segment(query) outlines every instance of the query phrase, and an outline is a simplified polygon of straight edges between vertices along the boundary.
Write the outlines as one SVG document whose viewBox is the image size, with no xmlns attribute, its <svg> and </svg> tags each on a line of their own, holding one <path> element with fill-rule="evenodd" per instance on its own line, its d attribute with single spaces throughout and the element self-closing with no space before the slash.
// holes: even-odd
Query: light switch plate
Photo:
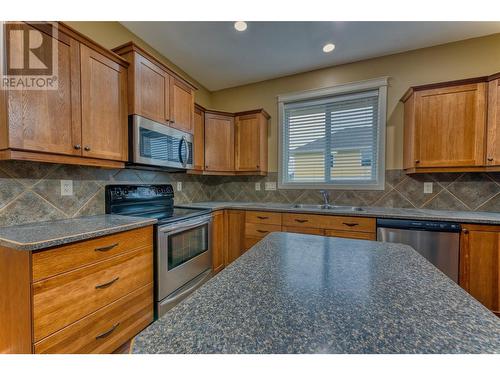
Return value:
<svg viewBox="0 0 500 375">
<path fill-rule="evenodd" d="M 73 181 L 71 180 L 61 180 L 61 196 L 72 196 L 73 194 Z"/>
<path fill-rule="evenodd" d="M 433 192 L 433 183 L 431 182 L 424 182 L 424 194 L 432 194 Z"/>
<path fill-rule="evenodd" d="M 177 183 L 177 191 L 182 191 L 182 183 L 183 182 L 179 181 Z"/>
<path fill-rule="evenodd" d="M 276 190 L 276 182 L 272 181 L 273 182 L 265 182 L 265 190 L 268 191 L 272 191 Z"/>
<path fill-rule="evenodd" d="M 260 182 L 256 182 L 255 185 L 255 191 L 259 191 L 261 190 L 261 186 Z"/>
</svg>

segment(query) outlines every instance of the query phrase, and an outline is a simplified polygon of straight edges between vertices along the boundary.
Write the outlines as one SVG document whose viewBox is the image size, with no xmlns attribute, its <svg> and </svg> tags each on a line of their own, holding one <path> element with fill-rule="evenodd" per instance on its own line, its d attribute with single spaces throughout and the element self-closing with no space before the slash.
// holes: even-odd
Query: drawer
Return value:
<svg viewBox="0 0 500 375">
<path fill-rule="evenodd" d="M 110 353 L 132 338 L 153 321 L 153 284 L 151 283 L 131 293 L 95 312 L 42 340 L 34 344 L 34 353 L 58 353 L 62 354 L 71 353 Z"/>
<path fill-rule="evenodd" d="M 153 270 L 152 247 L 126 253 L 98 263 L 37 282 L 33 284 L 33 311 L 34 339 L 37 341 L 55 332 L 113 302 L 131 292 L 153 281 Z"/>
<path fill-rule="evenodd" d="M 250 211 L 246 211 L 246 222 L 249 223 L 263 224 L 282 225 L 282 214 L 277 212 Z"/>
<path fill-rule="evenodd" d="M 347 231 L 375 233 L 376 231 L 376 221 L 374 218 L 352 217 L 332 216 L 328 216 L 329 221 L 326 229 L 330 229 Z"/>
<path fill-rule="evenodd" d="M 328 216 L 321 215 L 301 214 L 283 213 L 283 226 L 292 227 L 300 227 L 319 228 L 323 228 L 327 227 L 329 218 Z"/>
<path fill-rule="evenodd" d="M 59 274 L 109 258 L 119 254 L 146 246 L 151 247 L 153 242 L 153 227 L 145 227 L 77 243 L 59 247 L 49 250 L 34 252 L 32 256 L 33 281 L 35 281 Z"/>
<path fill-rule="evenodd" d="M 283 227 L 283 232 L 298 233 L 305 234 L 320 235 L 324 235 L 324 230 L 320 228 L 297 227 L 296 227 Z"/>
<path fill-rule="evenodd" d="M 268 234 L 272 232 L 280 232 L 281 230 L 281 225 L 274 225 L 262 224 L 248 223 L 248 221 L 245 225 L 245 236 L 250 236 L 262 238 Z"/>
<path fill-rule="evenodd" d="M 262 239 L 261 237 L 245 236 L 244 247 L 245 245 L 245 250 L 247 250 L 254 246 L 257 243 Z"/>
<path fill-rule="evenodd" d="M 371 240 L 375 241 L 376 239 L 376 235 L 375 233 L 363 232 L 347 231 L 331 230 L 325 230 L 325 236 L 336 237 L 344 238 L 357 239 Z"/>
</svg>

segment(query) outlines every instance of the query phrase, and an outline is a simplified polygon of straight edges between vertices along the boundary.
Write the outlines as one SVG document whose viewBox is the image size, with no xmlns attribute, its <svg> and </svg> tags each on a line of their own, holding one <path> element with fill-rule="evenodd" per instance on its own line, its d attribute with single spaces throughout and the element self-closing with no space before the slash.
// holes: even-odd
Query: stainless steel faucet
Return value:
<svg viewBox="0 0 500 375">
<path fill-rule="evenodd" d="M 329 192 L 325 190 L 320 190 L 321 195 L 322 194 L 324 202 L 324 207 L 326 208 L 330 206 L 329 199 Z"/>
</svg>

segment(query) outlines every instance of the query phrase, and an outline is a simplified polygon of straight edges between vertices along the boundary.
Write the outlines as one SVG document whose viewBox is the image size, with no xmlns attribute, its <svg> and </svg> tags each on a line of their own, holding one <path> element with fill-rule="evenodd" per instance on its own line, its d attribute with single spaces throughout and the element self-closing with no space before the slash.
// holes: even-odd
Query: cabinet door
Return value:
<svg viewBox="0 0 500 375">
<path fill-rule="evenodd" d="M 192 133 L 194 127 L 193 123 L 194 117 L 194 94 L 192 89 L 177 78 L 172 78 L 170 88 L 171 126 L 177 129 Z"/>
<path fill-rule="evenodd" d="M 500 315 L 500 228 L 496 227 L 475 225 L 464 225 L 461 237 L 460 272 L 460 285 L 474 297 L 479 301 L 498 315 Z"/>
<path fill-rule="evenodd" d="M 261 125 L 257 114 L 241 116 L 236 118 L 235 123 L 235 168 L 239 171 L 256 171 L 260 169 L 260 155 Z"/>
<path fill-rule="evenodd" d="M 296 233 L 304 234 L 319 235 L 324 235 L 324 230 L 320 228 L 299 227 L 289 226 L 283 226 L 282 229 L 283 232 Z"/>
<path fill-rule="evenodd" d="M 205 143 L 204 130 L 204 113 L 200 108 L 195 108 L 194 115 L 194 158 L 193 169 L 202 171 L 204 168 L 204 158 L 205 148 L 204 141 Z"/>
<path fill-rule="evenodd" d="M 135 53 L 134 58 L 135 89 L 134 96 L 134 106 L 133 113 L 140 115 L 160 123 L 168 124 L 170 117 L 170 75 L 149 60 L 139 54 Z"/>
<path fill-rule="evenodd" d="M 205 171 L 234 171 L 234 117 L 228 116 L 209 113 L 205 113 Z"/>
<path fill-rule="evenodd" d="M 415 104 L 416 148 L 415 167 L 451 167 L 484 165 L 484 151 L 486 96 L 486 83 L 479 83 L 420 91 L 415 92 Z"/>
<path fill-rule="evenodd" d="M 82 132 L 83 156 L 104 159 L 123 161 L 127 159 L 127 120 L 126 99 L 127 77 L 125 68 L 86 46 L 81 45 L 81 80 Z"/>
<path fill-rule="evenodd" d="M 244 253 L 245 249 L 245 211 L 240 211 L 228 210 L 227 213 L 227 236 L 228 240 L 225 257 L 225 265 L 229 264 L 235 260 Z"/>
<path fill-rule="evenodd" d="M 500 78 L 489 82 L 488 102 L 487 139 L 486 165 L 491 166 L 496 166 L 500 165 Z"/>
<path fill-rule="evenodd" d="M 212 239 L 211 243 L 212 249 L 212 267 L 214 272 L 216 273 L 224 268 L 224 263 L 225 241 L 227 237 L 225 235 L 225 228 L 224 211 L 218 211 L 213 214 L 212 231 Z"/>
<path fill-rule="evenodd" d="M 10 91 L 6 94 L 8 102 L 8 114 L 9 138 L 8 147 L 21 150 L 38 151 L 57 154 L 74 155 L 81 156 L 81 141 L 80 103 L 79 43 L 62 33 L 58 34 L 58 40 L 41 31 L 44 41 L 42 45 L 50 45 L 45 40 L 50 39 L 57 44 L 58 52 L 58 68 L 57 72 L 58 86 L 57 90 L 22 90 Z M 20 44 L 12 43 L 10 48 L 23 48 Z M 33 30 L 31 26 L 25 25 L 26 30 Z M 42 51 L 42 53 L 52 53 L 52 51 Z"/>
</svg>

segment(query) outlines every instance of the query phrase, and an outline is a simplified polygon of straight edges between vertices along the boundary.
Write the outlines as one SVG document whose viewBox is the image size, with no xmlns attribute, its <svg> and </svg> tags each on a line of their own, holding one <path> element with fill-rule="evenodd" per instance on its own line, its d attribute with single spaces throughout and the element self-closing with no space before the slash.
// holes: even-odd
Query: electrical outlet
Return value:
<svg viewBox="0 0 500 375">
<path fill-rule="evenodd" d="M 72 196 L 73 194 L 73 181 L 71 180 L 61 180 L 61 196 Z"/>
<path fill-rule="evenodd" d="M 272 191 L 276 190 L 276 182 L 272 181 L 274 182 L 265 182 L 265 190 L 267 191 L 271 191 L 272 189 Z"/>
<path fill-rule="evenodd" d="M 177 183 L 177 191 L 182 191 L 182 183 L 183 182 L 179 181 Z"/>
<path fill-rule="evenodd" d="M 432 194 L 433 192 L 433 183 L 431 182 L 424 182 L 424 194 Z"/>
<path fill-rule="evenodd" d="M 261 186 L 260 182 L 256 182 L 255 185 L 255 191 L 259 191 L 261 190 Z"/>
</svg>

